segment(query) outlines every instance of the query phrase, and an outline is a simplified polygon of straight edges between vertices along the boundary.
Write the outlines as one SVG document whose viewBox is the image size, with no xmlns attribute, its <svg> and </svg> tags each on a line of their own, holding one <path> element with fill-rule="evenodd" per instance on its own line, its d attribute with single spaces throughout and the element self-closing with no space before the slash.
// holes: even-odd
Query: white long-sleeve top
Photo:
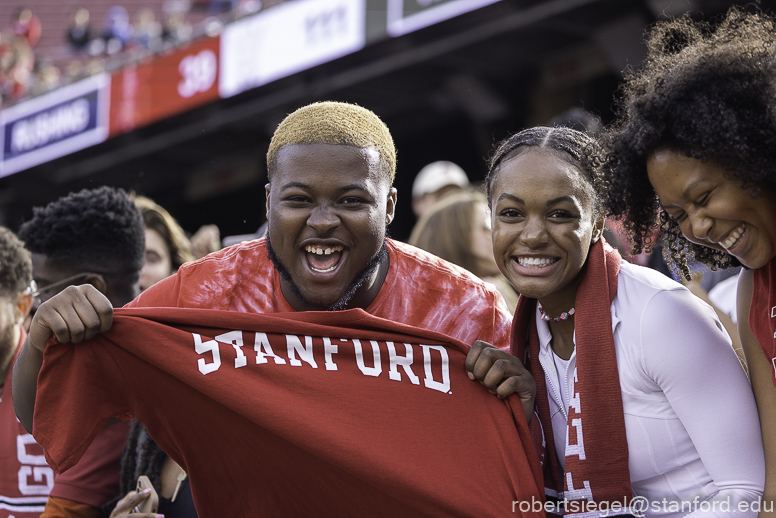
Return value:
<svg viewBox="0 0 776 518">
<path fill-rule="evenodd" d="M 645 516 L 652 518 L 699 517 L 755 517 L 758 513 L 748 504 L 760 500 L 764 485 L 764 454 L 755 400 L 747 378 L 730 344 L 730 339 L 711 308 L 679 284 L 652 270 L 623 261 L 619 273 L 617 294 L 611 306 L 612 325 L 623 403 L 631 482 L 635 496 L 643 496 L 650 502 Z M 556 452 L 565 465 L 565 455 L 568 401 L 574 393 L 575 351 L 567 362 L 553 353 L 549 328 L 536 312 L 536 321 L 540 346 L 540 362 L 545 372 Z"/>
</svg>

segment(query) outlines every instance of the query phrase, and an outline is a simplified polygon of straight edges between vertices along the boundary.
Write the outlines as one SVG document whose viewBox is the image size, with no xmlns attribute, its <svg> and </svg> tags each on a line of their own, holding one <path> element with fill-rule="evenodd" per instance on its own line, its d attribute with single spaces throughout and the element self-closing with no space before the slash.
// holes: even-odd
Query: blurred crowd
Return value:
<svg viewBox="0 0 776 518">
<path fill-rule="evenodd" d="M 218 34 L 226 23 L 254 13 L 279 1 L 243 0 L 165 0 L 161 6 L 161 18 L 153 8 L 145 7 L 132 14 L 123 5 L 113 5 L 106 13 L 103 20 L 94 20 L 87 7 L 79 7 L 73 11 L 58 53 L 68 56 L 57 65 L 46 52 L 35 52 L 43 30 L 48 30 L 30 7 L 19 7 L 7 26 L 0 25 L 0 106 L 7 106 L 28 97 L 40 95 L 56 88 L 105 71 L 111 71 L 154 54 L 168 51 L 201 36 Z"/>
</svg>

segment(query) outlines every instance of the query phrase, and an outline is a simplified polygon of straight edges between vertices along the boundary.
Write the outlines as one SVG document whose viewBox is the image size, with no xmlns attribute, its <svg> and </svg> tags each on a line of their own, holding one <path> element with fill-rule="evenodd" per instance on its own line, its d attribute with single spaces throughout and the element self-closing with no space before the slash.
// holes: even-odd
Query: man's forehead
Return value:
<svg viewBox="0 0 776 518">
<path fill-rule="evenodd" d="M 366 148 L 362 148 L 350 145 L 340 144 L 318 143 L 298 143 L 284 146 L 277 151 L 278 163 L 293 160 L 302 160 L 313 162 L 325 160 L 335 157 L 342 159 L 351 159 L 355 161 L 364 160 L 371 164 L 378 165 L 380 161 L 380 155 L 378 150 L 372 147 Z"/>
<path fill-rule="evenodd" d="M 321 174 L 325 174 L 328 181 L 342 182 L 349 184 L 360 183 L 364 185 L 376 185 L 390 182 L 382 167 L 379 152 L 373 148 L 362 148 L 346 145 L 318 144 L 296 144 L 282 147 L 278 152 L 276 165 L 271 184 L 281 188 L 290 183 L 317 183 Z"/>
</svg>

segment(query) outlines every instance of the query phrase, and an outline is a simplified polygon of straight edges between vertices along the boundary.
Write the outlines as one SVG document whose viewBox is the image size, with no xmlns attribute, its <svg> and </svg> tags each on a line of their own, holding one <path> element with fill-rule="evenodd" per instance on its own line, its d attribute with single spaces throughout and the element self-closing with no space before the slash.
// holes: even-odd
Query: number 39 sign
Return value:
<svg viewBox="0 0 776 518">
<path fill-rule="evenodd" d="M 184 98 L 189 98 L 197 93 L 206 92 L 213 86 L 217 76 L 217 57 L 212 51 L 206 49 L 195 55 L 189 55 L 182 60 L 178 68 L 183 80 L 178 85 L 178 93 Z"/>
<path fill-rule="evenodd" d="M 113 73 L 111 78 L 110 125 L 110 136 L 115 136 L 189 110 L 218 99 L 218 89 L 216 85 L 218 77 L 220 37 L 209 37 L 197 40 L 168 54 L 158 55 L 135 66 L 127 66 Z"/>
</svg>

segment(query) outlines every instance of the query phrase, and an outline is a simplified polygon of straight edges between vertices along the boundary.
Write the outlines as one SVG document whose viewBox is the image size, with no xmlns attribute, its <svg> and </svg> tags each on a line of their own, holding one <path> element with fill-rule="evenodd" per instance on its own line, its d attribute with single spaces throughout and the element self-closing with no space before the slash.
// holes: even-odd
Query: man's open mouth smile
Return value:
<svg viewBox="0 0 776 518">
<path fill-rule="evenodd" d="M 327 273 L 332 272 L 337 269 L 342 260 L 344 247 L 340 245 L 306 245 L 304 254 L 307 264 L 311 270 L 317 273 Z"/>
</svg>

